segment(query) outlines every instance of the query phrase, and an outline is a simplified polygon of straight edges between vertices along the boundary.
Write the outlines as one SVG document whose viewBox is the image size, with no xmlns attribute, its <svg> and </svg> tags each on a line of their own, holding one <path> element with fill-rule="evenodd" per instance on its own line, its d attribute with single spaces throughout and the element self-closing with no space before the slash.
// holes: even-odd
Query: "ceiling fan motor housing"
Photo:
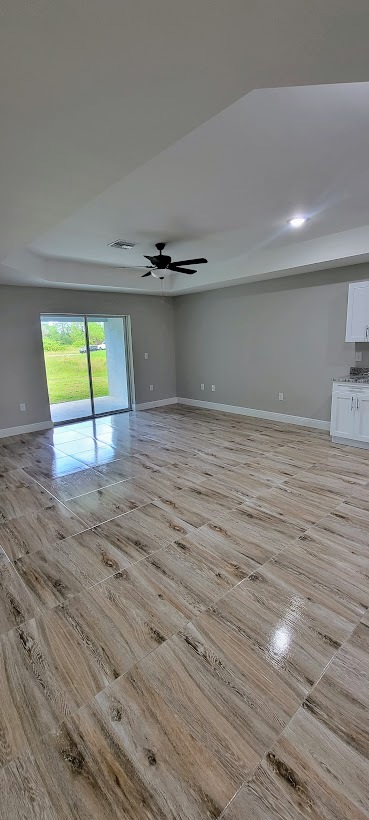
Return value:
<svg viewBox="0 0 369 820">
<path fill-rule="evenodd" d="M 159 269 L 163 269 L 167 267 L 167 265 L 171 263 L 171 257 L 167 255 L 160 255 L 156 257 L 157 262 L 157 266 Z"/>
</svg>

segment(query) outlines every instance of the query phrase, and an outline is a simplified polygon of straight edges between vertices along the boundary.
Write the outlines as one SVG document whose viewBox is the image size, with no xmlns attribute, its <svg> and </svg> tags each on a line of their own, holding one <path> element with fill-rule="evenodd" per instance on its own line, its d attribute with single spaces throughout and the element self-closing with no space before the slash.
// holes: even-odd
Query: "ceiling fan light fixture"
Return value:
<svg viewBox="0 0 369 820">
<path fill-rule="evenodd" d="M 293 228 L 299 228 L 303 226 L 308 220 L 308 217 L 307 217 L 303 215 L 296 215 L 288 220 L 288 224 Z"/>
</svg>

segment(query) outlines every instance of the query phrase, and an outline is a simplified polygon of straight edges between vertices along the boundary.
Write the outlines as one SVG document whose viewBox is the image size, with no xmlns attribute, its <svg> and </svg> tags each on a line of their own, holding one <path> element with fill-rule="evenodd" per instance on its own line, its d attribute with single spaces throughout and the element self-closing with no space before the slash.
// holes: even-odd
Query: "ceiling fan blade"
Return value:
<svg viewBox="0 0 369 820">
<path fill-rule="evenodd" d="M 141 269 L 148 270 L 150 267 L 150 270 L 156 268 L 156 264 L 155 266 L 143 265 L 115 265 L 114 268 L 120 270 L 120 269 L 127 270 L 137 270 Z"/>
<path fill-rule="evenodd" d="M 185 268 L 179 267 L 176 265 L 172 264 L 167 266 L 167 270 L 168 269 L 174 272 L 178 272 L 188 274 L 192 274 L 196 273 L 196 270 L 187 269 Z"/>
<path fill-rule="evenodd" d="M 176 267 L 186 265 L 196 265 L 200 264 L 207 263 L 208 260 L 204 258 L 196 258 L 194 259 L 182 260 L 171 263 L 176 266 Z"/>
<path fill-rule="evenodd" d="M 141 278 L 144 278 L 151 275 L 151 270 L 148 271 L 141 276 Z"/>
<path fill-rule="evenodd" d="M 144 258 L 148 259 L 154 267 L 155 266 L 157 265 L 157 261 L 158 257 L 156 256 L 148 256 L 144 255 Z"/>
</svg>

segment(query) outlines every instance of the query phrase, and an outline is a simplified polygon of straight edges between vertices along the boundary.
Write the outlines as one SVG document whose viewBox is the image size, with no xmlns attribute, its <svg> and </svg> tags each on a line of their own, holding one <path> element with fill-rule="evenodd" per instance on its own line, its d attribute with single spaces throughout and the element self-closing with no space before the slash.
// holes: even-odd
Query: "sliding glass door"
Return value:
<svg viewBox="0 0 369 820">
<path fill-rule="evenodd" d="M 64 316 L 51 314 L 41 316 L 41 323 L 46 373 L 49 395 L 51 417 L 54 423 L 58 423 L 130 409 L 131 405 L 129 385 L 127 347 L 127 317 Z"/>
<path fill-rule="evenodd" d="M 45 364 L 52 422 L 57 423 L 72 419 L 84 418 L 92 415 L 92 409 L 89 372 L 85 334 L 85 320 L 83 316 L 51 316 L 41 316 L 41 323 Z"/>
<path fill-rule="evenodd" d="M 87 323 L 88 344 L 90 355 L 92 390 L 95 414 L 109 413 L 129 408 L 125 336 L 124 317 L 112 317 L 96 318 L 88 316 Z"/>
</svg>

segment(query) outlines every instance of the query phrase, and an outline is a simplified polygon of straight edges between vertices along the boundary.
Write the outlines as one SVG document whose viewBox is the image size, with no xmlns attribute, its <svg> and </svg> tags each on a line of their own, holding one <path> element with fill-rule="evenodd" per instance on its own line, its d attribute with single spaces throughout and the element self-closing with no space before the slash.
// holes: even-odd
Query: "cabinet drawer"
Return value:
<svg viewBox="0 0 369 820">
<path fill-rule="evenodd" d="M 353 391 L 352 390 L 350 385 L 348 384 L 339 384 L 335 383 L 333 389 L 333 396 L 336 395 L 351 395 Z"/>
<path fill-rule="evenodd" d="M 364 385 L 352 383 L 334 383 L 333 390 L 333 394 L 348 395 L 360 393 L 369 395 L 369 385 Z"/>
</svg>

